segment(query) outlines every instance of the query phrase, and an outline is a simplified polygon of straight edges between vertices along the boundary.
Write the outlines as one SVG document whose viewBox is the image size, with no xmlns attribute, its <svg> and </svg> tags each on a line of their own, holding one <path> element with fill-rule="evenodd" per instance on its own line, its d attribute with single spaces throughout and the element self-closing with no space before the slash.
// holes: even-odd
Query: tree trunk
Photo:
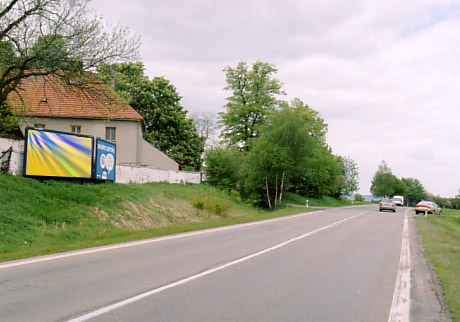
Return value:
<svg viewBox="0 0 460 322">
<path fill-rule="evenodd" d="M 285 171 L 284 170 L 282 176 L 281 185 L 279 199 L 279 204 L 281 207 L 282 201 L 282 197 L 284 186 Z"/>
<path fill-rule="evenodd" d="M 266 187 L 267 197 L 270 210 L 271 209 L 272 209 L 270 198 L 269 194 L 268 179 L 266 176 Z"/>
<path fill-rule="evenodd" d="M 277 208 L 278 192 L 278 173 L 276 174 L 275 187 L 275 202 L 274 206 L 275 210 Z"/>
</svg>

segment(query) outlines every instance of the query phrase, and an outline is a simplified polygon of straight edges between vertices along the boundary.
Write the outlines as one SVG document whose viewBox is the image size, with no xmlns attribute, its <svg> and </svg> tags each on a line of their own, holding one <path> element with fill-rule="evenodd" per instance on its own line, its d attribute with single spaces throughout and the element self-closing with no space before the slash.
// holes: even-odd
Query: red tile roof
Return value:
<svg viewBox="0 0 460 322">
<path fill-rule="evenodd" d="M 122 102 L 102 81 L 97 80 L 90 85 L 84 85 L 67 81 L 63 78 L 51 75 L 44 76 L 32 76 L 22 79 L 17 89 L 17 93 L 11 93 L 9 97 L 10 106 L 18 112 L 22 112 L 27 116 L 59 117 L 66 118 L 95 118 L 121 120 L 142 120 L 142 116 L 127 104 Z M 95 78 L 94 74 L 89 74 L 89 76 Z"/>
</svg>

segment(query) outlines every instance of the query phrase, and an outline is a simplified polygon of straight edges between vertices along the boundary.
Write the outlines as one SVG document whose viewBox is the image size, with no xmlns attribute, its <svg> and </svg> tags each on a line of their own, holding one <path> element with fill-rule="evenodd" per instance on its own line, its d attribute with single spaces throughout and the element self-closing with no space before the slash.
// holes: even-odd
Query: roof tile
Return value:
<svg viewBox="0 0 460 322">
<path fill-rule="evenodd" d="M 90 85 L 83 85 L 80 83 L 74 83 L 66 81 L 62 78 L 52 75 L 44 76 L 32 76 L 22 79 L 16 91 L 10 95 L 9 100 L 10 104 L 15 111 L 22 112 L 28 116 L 38 116 L 72 118 L 95 118 L 112 119 L 135 120 L 143 120 L 142 116 L 127 104 L 122 102 L 120 98 L 105 84 L 98 80 Z"/>
</svg>

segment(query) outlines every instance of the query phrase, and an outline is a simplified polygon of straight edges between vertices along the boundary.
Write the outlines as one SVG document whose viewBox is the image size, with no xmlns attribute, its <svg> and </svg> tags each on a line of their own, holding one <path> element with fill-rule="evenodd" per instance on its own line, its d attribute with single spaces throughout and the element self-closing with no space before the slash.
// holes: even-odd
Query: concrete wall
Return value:
<svg viewBox="0 0 460 322">
<path fill-rule="evenodd" d="M 201 177 L 200 173 L 183 171 L 168 170 L 146 167 L 120 165 L 116 165 L 116 183 L 140 183 L 155 182 L 184 183 L 201 183 Z M 13 147 L 13 151 L 11 157 L 9 172 L 14 175 L 23 175 L 23 167 L 24 141 L 4 138 L 0 138 L 0 152 L 6 151 L 11 147 Z"/>
<path fill-rule="evenodd" d="M 12 146 L 12 152 L 11 154 L 8 173 L 15 175 L 23 175 L 23 163 L 24 145 L 24 141 L 22 140 L 4 138 L 0 138 L 0 156 Z M 3 159 L 0 161 L 4 161 Z"/>
<path fill-rule="evenodd" d="M 135 167 L 118 165 L 116 168 L 116 183 L 137 183 L 158 182 L 181 183 L 201 183 L 201 177 L 200 173 L 195 172 L 179 171 L 156 169 L 141 167 Z"/>
</svg>

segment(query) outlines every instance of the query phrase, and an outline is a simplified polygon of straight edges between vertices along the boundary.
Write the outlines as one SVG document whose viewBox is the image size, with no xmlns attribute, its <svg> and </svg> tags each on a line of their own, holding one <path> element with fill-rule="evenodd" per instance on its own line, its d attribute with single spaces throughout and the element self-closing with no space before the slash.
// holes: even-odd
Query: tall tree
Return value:
<svg viewBox="0 0 460 322">
<path fill-rule="evenodd" d="M 340 197 L 341 191 L 344 185 L 344 179 L 342 176 L 342 166 L 340 162 L 340 158 L 333 155 L 330 148 L 326 143 L 327 125 L 324 120 L 317 111 L 311 108 L 297 97 L 290 102 L 290 107 L 294 112 L 297 118 L 303 122 L 309 141 L 308 154 L 306 158 L 302 160 L 302 169 L 291 180 L 291 190 L 307 196 L 319 198 L 326 196 Z M 288 103 L 283 102 L 283 107 Z"/>
<path fill-rule="evenodd" d="M 373 178 L 370 189 L 373 195 L 382 197 L 387 196 L 392 196 L 395 194 L 398 181 L 397 177 L 393 174 L 387 163 L 383 160 L 379 166 L 378 169 Z"/>
<path fill-rule="evenodd" d="M 246 62 L 241 62 L 234 68 L 229 66 L 225 68 L 227 86 L 223 88 L 233 94 L 227 98 L 226 111 L 218 114 L 220 118 L 219 122 L 223 127 L 221 136 L 231 144 L 239 146 L 243 150 L 249 150 L 249 140 L 259 135 L 259 127 L 263 122 L 268 113 L 279 103 L 275 96 L 285 94 L 281 89 L 281 83 L 272 76 L 278 71 L 272 64 L 257 61 L 249 68 Z"/>
<path fill-rule="evenodd" d="M 343 187 L 341 193 L 344 196 L 348 196 L 359 189 L 359 173 L 357 164 L 351 158 L 347 157 L 338 157 L 339 161 L 341 164 L 343 169 L 342 173 L 343 183 Z"/>
<path fill-rule="evenodd" d="M 252 140 L 250 149 L 248 153 L 246 189 L 247 199 L 256 200 L 261 204 L 270 208 L 276 208 L 282 204 L 284 192 L 290 189 L 315 197 L 321 197 L 325 195 L 339 195 L 342 187 L 341 176 L 341 168 L 337 158 L 333 156 L 328 146 L 312 134 L 312 119 L 300 116 L 298 108 L 284 105 L 280 109 L 272 112 L 260 129 L 260 136 Z"/>
<path fill-rule="evenodd" d="M 405 197 L 407 204 L 411 206 L 415 206 L 416 203 L 425 198 L 426 198 L 426 193 L 425 189 L 422 184 L 418 179 L 414 178 L 402 178 L 401 181 L 404 186 L 405 191 L 403 195 Z"/>
<path fill-rule="evenodd" d="M 294 98 L 291 102 L 290 106 L 294 109 L 298 116 L 300 118 L 304 121 L 307 128 L 311 137 L 312 137 L 322 145 L 326 145 L 326 135 L 328 130 L 327 125 L 324 120 L 320 115 L 319 112 L 311 108 L 306 104 L 298 98 Z"/>
<path fill-rule="evenodd" d="M 198 134 L 192 119 L 187 118 L 187 112 L 180 103 L 181 97 L 177 92 L 175 87 L 166 79 L 162 77 L 154 77 L 151 81 L 144 73 L 143 63 L 121 63 L 119 64 L 105 65 L 99 68 L 99 76 L 127 101 L 144 119 L 145 125 L 144 138 L 178 162 L 183 169 L 190 169 L 199 170 L 201 165 L 201 155 L 204 149 L 204 138 Z"/>
<path fill-rule="evenodd" d="M 278 111 L 274 111 L 268 118 L 266 122 L 260 129 L 260 137 L 255 138 L 251 143 L 251 148 L 248 155 L 248 176 L 247 183 L 248 191 L 251 195 L 250 198 L 258 201 L 259 204 L 265 205 L 272 209 L 277 207 L 282 203 L 283 193 L 286 189 L 293 174 L 304 157 L 306 158 L 308 135 L 303 123 L 296 116 L 292 109 L 288 108 L 284 108 Z"/>
<path fill-rule="evenodd" d="M 87 9 L 88 0 L 6 0 L 0 2 L 0 55 L 2 59 L 0 66 L 0 105 L 6 114 L 11 113 L 6 104 L 9 94 L 14 91 L 23 78 L 39 75 L 55 74 L 68 80 L 78 67 L 81 71 L 92 69 L 100 64 L 126 59 L 132 60 L 138 57 L 139 38 L 130 36 L 124 27 L 104 27 L 101 17 L 91 16 Z M 85 80 L 94 80 L 94 78 L 81 78 Z"/>
</svg>

